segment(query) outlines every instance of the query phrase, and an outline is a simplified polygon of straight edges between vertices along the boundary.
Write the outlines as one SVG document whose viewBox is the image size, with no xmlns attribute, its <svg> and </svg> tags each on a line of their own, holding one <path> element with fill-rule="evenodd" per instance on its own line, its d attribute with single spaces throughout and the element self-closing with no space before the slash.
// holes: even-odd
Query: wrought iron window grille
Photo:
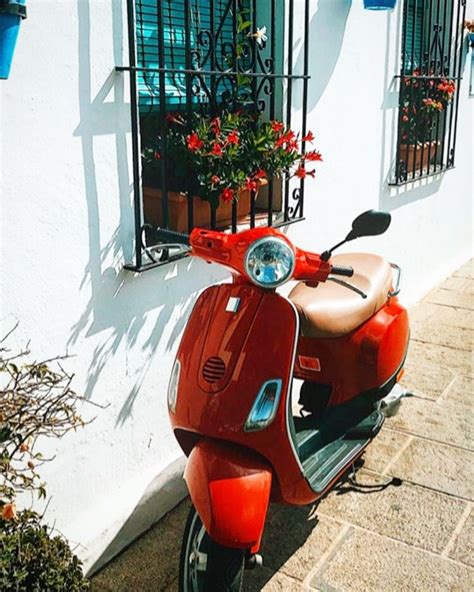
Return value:
<svg viewBox="0 0 474 592">
<path fill-rule="evenodd" d="M 304 8 L 304 22 L 296 21 L 294 0 L 127 0 L 129 65 L 116 67 L 117 72 L 128 72 L 130 80 L 135 236 L 134 261 L 125 268 L 140 272 L 182 258 L 183 252 L 160 249 L 155 222 L 148 220 L 144 207 L 142 143 L 149 129 L 156 130 L 163 139 L 166 132 L 166 116 L 171 112 L 181 112 L 189 127 L 194 112 L 212 115 L 224 109 L 234 110 L 244 100 L 247 108 L 269 120 L 279 119 L 304 137 L 307 132 L 307 119 L 309 52 L 309 0 L 300 3 Z M 239 215 L 237 202 L 233 201 L 227 230 L 234 233 L 243 228 L 261 225 L 284 226 L 304 219 L 304 179 L 286 178 L 270 179 L 268 185 L 258 194 L 252 190 L 250 194 L 250 211 L 244 219 Z M 172 196 L 169 185 L 167 147 L 164 140 L 160 147 L 160 227 L 170 228 L 170 211 Z M 187 233 L 194 228 L 195 206 L 189 179 L 186 187 Z M 242 18 L 252 33 L 266 26 L 266 41 L 258 42 L 254 34 L 240 34 Z M 294 53 L 295 33 L 301 38 L 301 71 L 297 71 Z M 218 221 L 215 208 L 209 206 L 209 228 L 222 228 Z M 294 110 L 302 114 L 294 122 Z M 241 59 L 235 60 L 238 45 Z"/>
<path fill-rule="evenodd" d="M 466 8 L 466 0 L 404 0 L 401 62 L 400 83 L 398 129 L 394 178 L 390 185 L 399 186 L 452 169 L 455 162 L 460 85 L 461 81 L 462 52 L 464 41 L 463 30 Z"/>
</svg>

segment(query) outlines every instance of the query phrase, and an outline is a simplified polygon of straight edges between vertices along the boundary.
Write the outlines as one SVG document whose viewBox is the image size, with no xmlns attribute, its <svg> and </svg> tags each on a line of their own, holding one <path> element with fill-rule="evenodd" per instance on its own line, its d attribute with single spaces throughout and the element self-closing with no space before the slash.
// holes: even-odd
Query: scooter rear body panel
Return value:
<svg viewBox="0 0 474 592">
<path fill-rule="evenodd" d="M 385 305 L 365 323 L 347 335 L 336 338 L 323 338 L 315 339 L 300 337 L 295 367 L 295 377 L 308 381 L 331 386 L 332 390 L 329 405 L 339 405 L 348 401 L 362 393 L 379 388 L 392 378 L 402 367 L 406 355 L 409 338 L 409 325 L 407 312 L 400 304 L 396 298 L 390 298 Z"/>
<path fill-rule="evenodd" d="M 289 301 L 273 292 L 242 284 L 224 284 L 207 289 L 199 298 L 188 322 L 177 356 L 181 365 L 176 410 L 170 417 L 175 434 L 185 453 L 190 454 L 193 445 L 202 437 L 229 442 L 245 447 L 249 453 L 266 460 L 273 469 L 275 477 L 272 487 L 272 499 L 294 504 L 305 504 L 315 500 L 315 495 L 302 475 L 302 468 L 293 442 L 290 392 L 299 325 L 297 313 Z M 263 384 L 272 379 L 282 380 L 282 387 L 276 417 L 268 427 L 259 431 L 245 431 L 244 427 L 257 395 Z"/>
</svg>

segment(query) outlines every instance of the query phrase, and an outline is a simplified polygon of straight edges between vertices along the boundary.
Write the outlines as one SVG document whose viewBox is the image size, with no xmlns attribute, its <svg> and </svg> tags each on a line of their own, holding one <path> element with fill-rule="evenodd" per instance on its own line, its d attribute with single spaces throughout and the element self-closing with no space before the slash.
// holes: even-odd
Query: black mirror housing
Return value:
<svg viewBox="0 0 474 592">
<path fill-rule="evenodd" d="M 387 212 L 375 210 L 369 210 L 358 216 L 353 222 L 351 231 L 346 238 L 348 241 L 363 237 L 379 235 L 383 234 L 389 227 L 391 223 L 391 215 Z"/>
</svg>

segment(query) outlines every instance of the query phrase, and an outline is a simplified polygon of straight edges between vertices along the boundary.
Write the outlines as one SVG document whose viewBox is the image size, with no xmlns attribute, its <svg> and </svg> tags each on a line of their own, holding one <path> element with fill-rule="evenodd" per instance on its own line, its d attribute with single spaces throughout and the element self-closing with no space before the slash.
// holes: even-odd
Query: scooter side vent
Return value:
<svg viewBox="0 0 474 592">
<path fill-rule="evenodd" d="M 203 367 L 203 377 L 207 382 L 212 384 L 218 382 L 223 379 L 226 369 L 225 363 L 221 358 L 217 357 L 210 357 L 205 363 Z"/>
</svg>

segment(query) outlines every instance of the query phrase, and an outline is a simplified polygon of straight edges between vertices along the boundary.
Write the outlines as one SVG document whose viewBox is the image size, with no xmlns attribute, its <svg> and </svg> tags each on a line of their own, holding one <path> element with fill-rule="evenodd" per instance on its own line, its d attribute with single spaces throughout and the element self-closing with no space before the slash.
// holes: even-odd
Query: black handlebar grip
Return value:
<svg viewBox="0 0 474 592">
<path fill-rule="evenodd" d="M 182 233 L 166 229 L 158 228 L 155 231 L 157 239 L 164 242 L 180 244 L 189 245 L 189 235 Z"/>
<path fill-rule="evenodd" d="M 331 274 L 336 275 L 338 275 L 348 277 L 352 277 L 354 274 L 354 269 L 350 266 L 332 266 L 331 273 Z"/>
</svg>

